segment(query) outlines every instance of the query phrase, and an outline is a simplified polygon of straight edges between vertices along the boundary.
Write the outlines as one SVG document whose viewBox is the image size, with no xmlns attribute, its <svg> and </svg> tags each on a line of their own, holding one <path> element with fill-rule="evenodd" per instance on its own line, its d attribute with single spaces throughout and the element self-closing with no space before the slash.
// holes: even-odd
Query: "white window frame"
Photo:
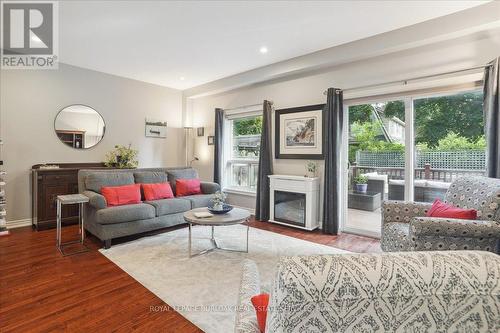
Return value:
<svg viewBox="0 0 500 333">
<path fill-rule="evenodd" d="M 222 187 L 224 192 L 232 193 L 241 195 L 256 196 L 256 189 L 248 187 L 231 186 L 232 180 L 232 164 L 247 164 L 250 172 L 251 166 L 259 164 L 259 158 L 232 158 L 233 138 L 233 120 L 241 119 L 250 117 L 261 116 L 262 114 L 262 108 L 260 107 L 257 109 L 239 108 L 231 110 L 232 111 L 225 114 L 224 123 L 223 161 L 224 168 L 223 173 L 223 182 Z"/>
</svg>

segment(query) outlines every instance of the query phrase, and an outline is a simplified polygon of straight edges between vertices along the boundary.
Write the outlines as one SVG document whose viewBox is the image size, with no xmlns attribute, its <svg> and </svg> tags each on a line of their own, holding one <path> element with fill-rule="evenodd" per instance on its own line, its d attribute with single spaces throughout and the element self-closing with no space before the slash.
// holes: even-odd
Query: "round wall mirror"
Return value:
<svg viewBox="0 0 500 333">
<path fill-rule="evenodd" d="M 103 117 L 95 110 L 89 106 L 81 105 L 70 105 L 61 110 L 56 117 L 54 125 L 56 134 L 63 143 L 75 149 L 88 149 L 98 144 L 103 138 L 105 131 L 105 123 Z"/>
</svg>

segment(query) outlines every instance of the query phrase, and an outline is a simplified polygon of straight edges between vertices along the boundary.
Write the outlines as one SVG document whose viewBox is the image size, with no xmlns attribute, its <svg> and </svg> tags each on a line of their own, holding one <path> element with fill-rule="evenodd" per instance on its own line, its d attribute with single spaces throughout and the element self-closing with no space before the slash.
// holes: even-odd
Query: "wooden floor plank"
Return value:
<svg viewBox="0 0 500 333">
<path fill-rule="evenodd" d="M 128 332 L 132 331 L 149 332 L 202 332 L 195 325 L 169 307 L 161 300 L 100 253 L 101 244 L 94 236 L 86 239 L 90 248 L 89 252 L 68 257 L 61 256 L 55 246 L 55 230 L 34 231 L 29 228 L 12 229 L 11 235 L 0 238 L 0 332 Z M 380 241 L 375 239 L 346 234 L 337 236 L 325 235 L 318 231 L 309 232 L 275 224 L 253 220 L 249 223 L 253 227 L 355 252 L 380 252 Z M 67 239 L 78 236 L 76 226 L 68 226 L 63 229 L 63 238 Z M 150 307 L 161 307 L 169 311 L 152 311 Z M 148 234 L 155 234 L 181 228 L 176 227 Z M 138 237 L 127 237 L 120 241 L 128 241 Z"/>
</svg>

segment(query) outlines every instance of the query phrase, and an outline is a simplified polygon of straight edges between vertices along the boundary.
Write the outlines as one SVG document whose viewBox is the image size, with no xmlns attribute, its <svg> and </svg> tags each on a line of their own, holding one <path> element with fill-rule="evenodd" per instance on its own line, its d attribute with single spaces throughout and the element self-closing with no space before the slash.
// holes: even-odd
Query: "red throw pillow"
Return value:
<svg viewBox="0 0 500 333">
<path fill-rule="evenodd" d="M 251 297 L 251 301 L 256 311 L 257 320 L 259 328 L 261 333 L 265 332 L 266 321 L 267 315 L 267 311 L 269 300 L 269 294 L 265 293 Z"/>
<path fill-rule="evenodd" d="M 176 196 L 185 196 L 190 195 L 201 194 L 201 184 L 199 179 L 177 179 L 176 182 Z"/>
<path fill-rule="evenodd" d="M 433 204 L 431 208 L 427 213 L 427 217 L 436 217 L 447 218 L 464 219 L 473 220 L 477 219 L 477 211 L 473 209 L 464 209 L 453 206 L 442 202 L 438 199 L 436 199 Z"/>
<path fill-rule="evenodd" d="M 141 202 L 140 184 L 133 184 L 129 185 L 110 187 L 101 187 L 101 193 L 105 198 L 108 206 L 115 206 L 131 204 L 136 204 Z"/>
<path fill-rule="evenodd" d="M 174 197 L 172 190 L 169 183 L 155 183 L 151 184 L 141 184 L 143 191 L 145 199 L 149 201 L 154 200 L 165 199 Z"/>
</svg>

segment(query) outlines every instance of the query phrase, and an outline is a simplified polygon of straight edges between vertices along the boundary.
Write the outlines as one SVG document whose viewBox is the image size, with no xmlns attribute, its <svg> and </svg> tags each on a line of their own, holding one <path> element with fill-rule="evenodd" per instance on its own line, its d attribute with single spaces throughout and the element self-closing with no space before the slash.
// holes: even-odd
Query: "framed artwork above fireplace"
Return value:
<svg viewBox="0 0 500 333">
<path fill-rule="evenodd" d="M 275 115 L 275 158 L 280 159 L 323 159 L 323 112 L 324 104 L 312 105 L 276 110 Z"/>
</svg>

